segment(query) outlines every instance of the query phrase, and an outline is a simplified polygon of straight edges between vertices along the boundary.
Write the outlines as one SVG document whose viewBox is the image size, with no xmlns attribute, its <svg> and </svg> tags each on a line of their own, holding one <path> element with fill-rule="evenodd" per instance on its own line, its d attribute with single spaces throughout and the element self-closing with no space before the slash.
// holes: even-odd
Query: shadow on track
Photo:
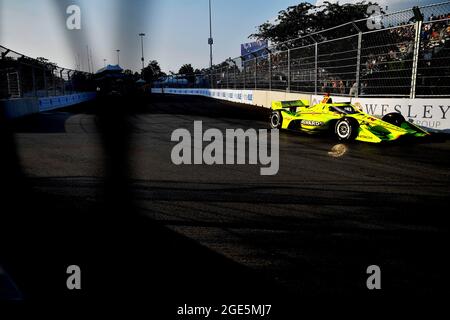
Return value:
<svg viewBox="0 0 450 320">
<path fill-rule="evenodd" d="M 6 122 L 2 122 L 1 140 L 4 153 L 0 163 L 0 179 L 2 188 L 1 243 L 0 263 L 12 277 L 27 302 L 49 301 L 78 302 L 96 301 L 105 299 L 139 301 L 145 301 L 155 308 L 179 305 L 193 300 L 225 303 L 228 299 L 242 297 L 247 302 L 279 292 L 273 283 L 254 272 L 166 228 L 157 222 L 139 214 L 132 200 L 128 163 L 131 128 L 127 119 L 130 114 L 142 111 L 143 97 L 125 96 L 104 96 L 95 103 L 95 113 L 102 142 L 106 175 L 102 186 L 93 192 L 95 201 L 83 200 L 54 195 L 33 189 L 32 181 L 25 177 L 21 170 L 12 130 Z M 70 291 L 66 289 L 67 267 L 73 264 L 79 265 L 82 271 L 82 291 Z M 26 127 L 29 120 L 23 120 Z"/>
<path fill-rule="evenodd" d="M 163 95 L 152 95 L 151 99 L 152 108 L 148 112 L 155 114 L 166 114 L 183 115 L 204 116 L 214 118 L 222 118 L 237 119 L 257 121 L 264 121 L 268 123 L 270 112 L 270 110 L 256 106 L 247 105 L 243 105 L 222 100 L 217 100 L 205 97 L 197 96 Z"/>
</svg>

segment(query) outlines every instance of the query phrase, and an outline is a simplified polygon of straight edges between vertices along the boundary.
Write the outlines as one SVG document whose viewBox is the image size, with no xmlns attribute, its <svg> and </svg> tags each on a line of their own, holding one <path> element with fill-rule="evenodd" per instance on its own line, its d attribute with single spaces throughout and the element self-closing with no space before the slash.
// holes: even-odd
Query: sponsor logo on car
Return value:
<svg viewBox="0 0 450 320">
<path fill-rule="evenodd" d="M 301 123 L 302 125 L 311 126 L 322 126 L 323 124 L 323 122 L 310 120 L 302 120 Z"/>
</svg>

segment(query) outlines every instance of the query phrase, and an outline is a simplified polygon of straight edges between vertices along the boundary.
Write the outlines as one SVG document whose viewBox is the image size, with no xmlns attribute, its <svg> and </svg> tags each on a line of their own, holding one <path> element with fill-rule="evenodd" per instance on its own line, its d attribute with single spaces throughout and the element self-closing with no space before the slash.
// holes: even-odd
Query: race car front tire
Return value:
<svg viewBox="0 0 450 320">
<path fill-rule="evenodd" d="M 347 118 L 343 118 L 336 122 L 335 130 L 335 134 L 339 141 L 351 141 L 355 139 L 357 135 L 359 125 L 357 121 L 353 119 Z"/>
<path fill-rule="evenodd" d="M 282 116 L 280 111 L 273 111 L 270 117 L 270 127 L 273 129 L 281 129 L 282 125 Z"/>
</svg>

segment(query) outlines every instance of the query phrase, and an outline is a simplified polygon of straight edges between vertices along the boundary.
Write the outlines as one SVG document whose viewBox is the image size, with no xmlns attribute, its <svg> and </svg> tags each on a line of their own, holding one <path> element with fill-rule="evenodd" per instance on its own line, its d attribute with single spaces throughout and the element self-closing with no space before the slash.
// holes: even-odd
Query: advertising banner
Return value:
<svg viewBox="0 0 450 320">
<path fill-rule="evenodd" d="M 266 40 L 261 40 L 257 41 L 243 44 L 241 44 L 241 55 L 245 61 L 246 60 L 251 59 L 253 58 L 252 53 L 256 54 L 258 57 L 263 55 L 266 51 L 262 49 L 268 48 L 268 41 Z"/>
<path fill-rule="evenodd" d="M 355 98 L 351 100 L 353 104 L 362 106 L 364 112 L 375 115 L 380 116 L 393 112 L 400 112 L 405 118 L 405 119 L 425 128 L 437 130 L 444 130 L 450 132 L 450 99 L 415 99 L 373 98 Z"/>
<path fill-rule="evenodd" d="M 381 117 L 389 113 L 398 112 L 404 115 L 405 119 L 425 128 L 435 130 L 450 132 L 450 99 L 419 99 L 385 98 L 358 98 L 342 97 L 332 96 L 333 102 L 351 102 L 355 105 L 360 106 L 365 113 Z M 324 96 L 317 96 L 313 95 L 311 99 L 312 104 L 320 103 Z"/>
</svg>

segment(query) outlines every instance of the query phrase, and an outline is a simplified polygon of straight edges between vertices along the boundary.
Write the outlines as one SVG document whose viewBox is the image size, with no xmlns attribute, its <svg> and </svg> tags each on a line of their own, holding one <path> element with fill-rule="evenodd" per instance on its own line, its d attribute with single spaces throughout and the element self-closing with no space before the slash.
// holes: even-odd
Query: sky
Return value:
<svg viewBox="0 0 450 320">
<path fill-rule="evenodd" d="M 146 63 L 150 60 L 158 60 L 164 72 L 177 71 L 184 63 L 191 63 L 195 69 L 209 66 L 209 47 L 207 41 L 209 35 L 208 0 L 0 0 L 0 45 L 33 57 L 45 57 L 63 67 L 76 68 L 78 64 L 84 70 L 88 70 L 87 58 L 88 46 L 90 50 L 95 71 L 104 66 L 104 58 L 107 64 L 117 64 L 117 49 L 120 49 L 120 64 L 124 69 L 141 70 L 141 44 L 138 34 L 142 32 L 146 34 L 144 41 L 144 54 Z M 251 41 L 248 36 L 257 30 L 257 26 L 267 21 L 273 21 L 279 11 L 303 1 L 299 0 L 212 0 L 212 23 L 214 43 L 213 63 L 219 63 L 230 57 L 237 57 L 240 53 L 240 44 Z M 389 12 L 418 5 L 440 2 L 445 0 L 378 0 L 384 6 L 389 6 Z M 81 11 L 81 30 L 67 30 L 66 25 L 66 8 L 72 4 L 80 5 Z M 357 0 L 339 0 L 340 4 Z M 325 0 L 309 0 L 320 4 Z"/>
</svg>

